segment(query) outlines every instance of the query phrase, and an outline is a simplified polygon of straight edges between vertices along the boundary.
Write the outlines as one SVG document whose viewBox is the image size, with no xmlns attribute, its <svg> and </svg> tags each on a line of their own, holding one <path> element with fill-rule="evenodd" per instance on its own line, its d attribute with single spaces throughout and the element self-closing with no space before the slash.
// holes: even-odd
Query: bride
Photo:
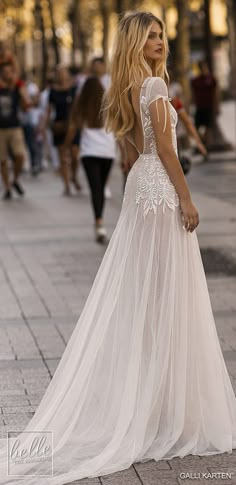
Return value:
<svg viewBox="0 0 236 485">
<path fill-rule="evenodd" d="M 106 128 L 114 132 L 118 138 L 124 139 L 130 166 L 120 215 L 83 310 L 49 386 L 34 416 L 23 433 L 19 434 L 20 447 L 27 450 L 36 432 L 51 432 L 53 437 L 53 473 L 49 474 L 46 460 L 39 465 L 35 456 L 31 461 L 17 460 L 16 454 L 10 452 L 6 461 L 6 440 L 2 440 L 0 457 L 1 475 L 0 483 L 32 485 L 61 485 L 86 477 L 97 477 L 128 468 L 135 462 L 168 459 L 190 455 L 209 455 L 226 452 L 231 453 L 236 446 L 236 401 L 217 335 L 195 229 L 198 224 L 198 213 L 192 201 L 177 155 L 175 128 L 178 116 L 168 99 L 166 61 L 168 48 L 165 27 L 162 21 L 150 13 L 139 12 L 125 15 L 119 24 L 111 68 L 111 85 L 105 97 Z"/>
</svg>

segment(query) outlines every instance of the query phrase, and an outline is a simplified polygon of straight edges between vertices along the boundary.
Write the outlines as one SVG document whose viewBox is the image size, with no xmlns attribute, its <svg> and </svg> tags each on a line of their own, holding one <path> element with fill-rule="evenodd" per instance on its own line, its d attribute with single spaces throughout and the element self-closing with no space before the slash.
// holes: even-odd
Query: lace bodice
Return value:
<svg viewBox="0 0 236 485">
<path fill-rule="evenodd" d="M 179 199 L 174 187 L 164 167 L 158 154 L 158 149 L 152 124 L 150 112 L 150 105 L 161 97 L 165 111 L 165 121 L 163 131 L 165 130 L 167 118 L 167 109 L 169 109 L 172 129 L 172 140 L 173 146 L 177 154 L 176 126 L 178 118 L 177 114 L 171 103 L 168 94 L 167 85 L 163 79 L 159 77 L 150 77 L 145 79 L 140 91 L 140 113 L 143 132 L 143 152 L 139 154 L 138 159 L 133 166 L 128 176 L 124 196 L 124 200 L 128 199 L 133 191 L 130 191 L 130 184 L 136 183 L 135 200 L 137 204 L 143 203 L 143 213 L 144 217 L 151 211 L 155 213 L 158 206 L 162 205 L 164 213 L 167 207 L 173 210 L 179 206 Z M 133 139 L 132 134 L 129 134 L 128 138 L 138 151 Z M 159 116 L 158 110 L 157 115 Z"/>
</svg>

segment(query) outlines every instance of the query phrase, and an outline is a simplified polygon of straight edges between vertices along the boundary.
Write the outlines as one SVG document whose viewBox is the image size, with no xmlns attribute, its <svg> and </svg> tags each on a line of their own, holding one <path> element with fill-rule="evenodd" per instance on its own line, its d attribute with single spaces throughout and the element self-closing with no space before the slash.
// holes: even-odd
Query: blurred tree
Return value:
<svg viewBox="0 0 236 485">
<path fill-rule="evenodd" d="M 230 78 L 230 91 L 233 96 L 236 97 L 236 0 L 227 0 L 227 17 L 229 32 L 229 40 L 230 52 L 229 50 L 230 60 L 231 69 Z"/>
<path fill-rule="evenodd" d="M 49 13 L 50 17 L 52 33 L 52 41 L 54 52 L 56 64 L 59 64 L 60 62 L 60 56 L 57 38 L 56 34 L 56 30 L 54 16 L 54 12 L 53 7 L 52 0 L 48 0 Z"/>
<path fill-rule="evenodd" d="M 78 11 L 77 13 L 77 8 L 78 0 L 73 0 L 70 7 L 69 6 L 68 14 L 68 18 L 70 22 L 71 26 L 72 45 L 71 48 L 71 65 L 74 67 L 76 64 L 76 50 L 78 46 L 78 32 L 77 15 L 79 15 Z"/>
<path fill-rule="evenodd" d="M 211 28 L 210 17 L 210 8 L 211 0 L 204 0 L 203 6 L 204 8 L 204 38 L 205 56 L 210 70 L 213 71 L 213 40 Z"/>
<path fill-rule="evenodd" d="M 35 19 L 36 27 L 38 27 L 42 35 L 41 41 L 42 63 L 42 68 L 40 69 L 41 79 L 42 86 L 45 86 L 48 67 L 48 52 L 46 39 L 45 34 L 45 27 L 43 14 L 42 10 L 42 6 L 40 0 L 35 0 Z"/>
<path fill-rule="evenodd" d="M 109 18 L 110 14 L 109 1 L 107 0 L 99 0 L 100 14 L 101 14 L 102 22 L 102 44 L 103 56 L 106 63 L 108 59 L 108 45 L 109 25 Z M 122 4 L 122 0 L 118 0 L 117 5 L 119 2 L 119 6 L 120 8 Z"/>
<path fill-rule="evenodd" d="M 175 43 L 174 64 L 176 77 L 178 81 L 179 81 L 183 88 L 185 106 L 188 108 L 190 101 L 190 84 L 189 80 L 190 60 L 190 44 L 189 21 L 189 16 L 188 12 L 189 8 L 189 4 L 188 0 L 176 0 L 176 5 L 178 16 L 176 31 L 177 33 Z"/>
<path fill-rule="evenodd" d="M 118 15 L 120 15 L 123 11 L 124 5 L 122 4 L 124 4 L 123 0 L 115 0 L 115 10 Z"/>
</svg>

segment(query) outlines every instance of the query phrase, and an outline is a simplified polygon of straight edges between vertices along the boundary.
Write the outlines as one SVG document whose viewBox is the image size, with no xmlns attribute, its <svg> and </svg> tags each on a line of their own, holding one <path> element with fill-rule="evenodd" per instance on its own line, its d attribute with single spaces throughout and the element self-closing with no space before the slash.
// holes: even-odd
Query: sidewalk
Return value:
<svg viewBox="0 0 236 485">
<path fill-rule="evenodd" d="M 70 199 L 62 197 L 60 180 L 52 173 L 44 173 L 35 179 L 26 174 L 23 179 L 27 197 L 21 201 L 16 198 L 8 203 L 0 201 L 0 412 L 0 436 L 5 436 L 6 430 L 23 430 L 35 411 L 61 358 L 62 353 L 82 310 L 104 253 L 105 249 L 94 242 L 92 213 L 86 181 L 81 169 L 82 193 Z M 188 177 L 194 200 L 199 210 L 201 222 L 198 231 L 219 338 L 235 392 L 236 392 L 236 218 L 235 208 L 236 163 L 228 161 L 195 165 Z M 150 462 L 133 466 L 128 470 L 101 478 L 72 482 L 84 485 L 100 484 L 113 485 L 164 485 L 193 484 L 192 478 L 181 480 L 180 473 L 222 472 L 233 473 L 232 479 L 210 480 L 219 485 L 227 483 L 236 484 L 236 449 L 232 455 L 226 453 L 221 456 L 176 458 L 170 461 Z M 122 201 L 122 179 L 119 166 L 115 164 L 111 177 L 110 184 L 113 196 L 107 203 L 104 215 L 108 232 L 110 236 L 118 219 Z M 196 482 L 207 484 L 205 479 Z"/>
</svg>

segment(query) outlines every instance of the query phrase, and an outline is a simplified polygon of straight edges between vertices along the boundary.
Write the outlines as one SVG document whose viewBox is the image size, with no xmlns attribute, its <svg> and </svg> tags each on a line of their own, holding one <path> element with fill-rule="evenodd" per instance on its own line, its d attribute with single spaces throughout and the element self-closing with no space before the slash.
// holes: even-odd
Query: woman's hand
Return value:
<svg viewBox="0 0 236 485">
<path fill-rule="evenodd" d="M 191 200 L 191 198 L 185 199 L 181 199 L 180 197 L 180 205 L 181 213 L 183 218 L 184 224 L 185 229 L 189 232 L 193 232 L 199 224 L 199 217 L 197 209 L 196 209 Z"/>
<path fill-rule="evenodd" d="M 206 148 L 205 145 L 202 144 L 204 143 L 200 142 L 197 144 L 198 149 L 204 157 L 207 157 L 208 153 Z"/>
</svg>

